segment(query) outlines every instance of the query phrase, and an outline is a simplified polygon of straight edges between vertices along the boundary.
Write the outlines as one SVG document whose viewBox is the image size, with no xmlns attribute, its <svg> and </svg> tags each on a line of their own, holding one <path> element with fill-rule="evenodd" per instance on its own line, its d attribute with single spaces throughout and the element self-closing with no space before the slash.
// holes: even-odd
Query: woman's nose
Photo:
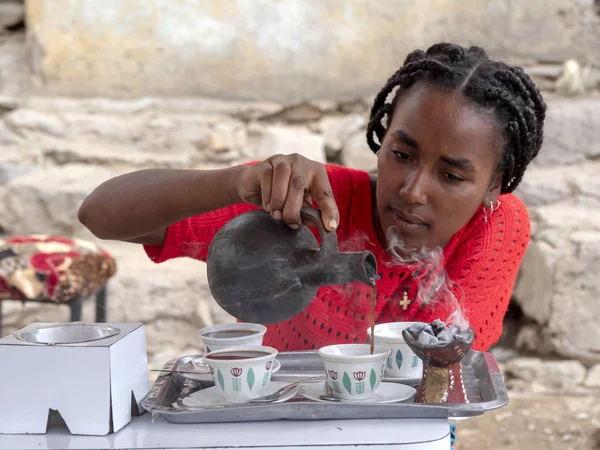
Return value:
<svg viewBox="0 0 600 450">
<path fill-rule="evenodd" d="M 408 204 L 421 204 L 423 205 L 427 203 L 426 185 L 427 183 L 426 177 L 420 172 L 415 172 L 406 179 L 399 193 Z"/>
</svg>

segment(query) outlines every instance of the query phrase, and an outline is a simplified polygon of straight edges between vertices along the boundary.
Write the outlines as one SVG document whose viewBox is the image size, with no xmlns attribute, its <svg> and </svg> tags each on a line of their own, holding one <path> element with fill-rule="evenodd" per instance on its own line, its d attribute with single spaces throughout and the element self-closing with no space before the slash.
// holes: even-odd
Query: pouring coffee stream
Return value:
<svg viewBox="0 0 600 450">
<path fill-rule="evenodd" d="M 281 221 L 275 220 L 265 210 L 255 210 L 240 215 L 232 219 L 216 233 L 209 248 L 207 260 L 207 274 L 210 291 L 218 304 L 228 313 L 242 321 L 266 324 L 287 320 L 302 312 L 310 303 L 321 286 L 358 282 L 374 287 L 377 270 L 376 259 L 370 251 L 352 252 L 339 252 L 336 232 L 325 230 L 320 211 L 310 207 L 302 207 L 301 216 L 304 221 L 312 222 L 318 228 L 321 245 L 307 226 L 303 224 L 295 231 Z"/>
</svg>

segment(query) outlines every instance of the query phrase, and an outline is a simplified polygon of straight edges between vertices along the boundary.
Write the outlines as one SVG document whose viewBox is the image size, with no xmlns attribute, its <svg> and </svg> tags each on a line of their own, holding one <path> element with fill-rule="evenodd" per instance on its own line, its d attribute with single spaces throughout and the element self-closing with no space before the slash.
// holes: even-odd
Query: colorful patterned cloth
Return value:
<svg viewBox="0 0 600 450">
<path fill-rule="evenodd" d="M 116 264 L 113 258 L 105 251 L 91 242 L 59 236 L 37 235 L 15 236 L 0 240 L 0 299 L 12 299 L 42 301 L 49 301 L 59 303 L 67 302 L 77 297 L 90 295 L 104 285 L 116 273 Z"/>
</svg>

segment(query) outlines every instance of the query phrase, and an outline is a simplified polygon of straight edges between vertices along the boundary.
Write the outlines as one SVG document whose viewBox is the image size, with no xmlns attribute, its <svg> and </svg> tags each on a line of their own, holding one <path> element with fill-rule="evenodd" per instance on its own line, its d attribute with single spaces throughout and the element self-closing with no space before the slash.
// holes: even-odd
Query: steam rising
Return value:
<svg viewBox="0 0 600 450">
<path fill-rule="evenodd" d="M 432 305 L 440 303 L 449 307 L 452 311 L 449 317 L 445 318 L 446 323 L 457 326 L 461 330 L 468 330 L 469 323 L 462 310 L 458 300 L 450 288 L 455 286 L 446 274 L 443 249 L 439 246 L 431 249 L 424 248 L 420 250 L 409 249 L 400 238 L 396 227 L 390 227 L 386 233 L 388 245 L 388 252 L 392 257 L 394 261 L 388 264 L 394 265 L 408 266 L 413 270 L 412 275 L 418 286 L 417 301 L 423 305 Z"/>
</svg>

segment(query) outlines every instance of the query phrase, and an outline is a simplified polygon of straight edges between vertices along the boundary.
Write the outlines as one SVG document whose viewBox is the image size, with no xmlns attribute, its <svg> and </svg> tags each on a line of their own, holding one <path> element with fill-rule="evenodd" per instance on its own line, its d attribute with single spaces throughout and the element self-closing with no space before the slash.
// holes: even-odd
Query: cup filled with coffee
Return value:
<svg viewBox="0 0 600 450">
<path fill-rule="evenodd" d="M 247 403 L 266 394 L 266 389 L 270 382 L 275 360 L 278 352 L 275 348 L 264 346 L 256 346 L 250 347 L 244 346 L 242 347 L 233 347 L 210 352 L 204 356 L 203 360 L 209 367 L 215 385 L 228 402 L 238 404 Z"/>
<path fill-rule="evenodd" d="M 198 331 L 197 334 L 204 344 L 206 353 L 213 351 L 232 347 L 247 346 L 261 346 L 263 342 L 263 337 L 267 330 L 264 325 L 251 323 L 231 323 L 227 324 L 220 324 L 206 327 Z"/>
<path fill-rule="evenodd" d="M 375 345 L 383 345 L 391 349 L 391 353 L 386 362 L 385 376 L 392 378 L 396 378 L 413 379 L 422 377 L 423 369 L 423 362 L 412 350 L 406 343 L 401 332 L 414 324 L 414 322 L 391 322 L 376 325 L 374 328 L 374 338 L 371 334 L 371 329 L 366 329 L 370 339 L 373 340 Z"/>
<path fill-rule="evenodd" d="M 375 345 L 372 354 L 370 344 L 342 344 L 338 345 L 332 345 L 320 348 L 318 352 L 323 362 L 326 373 L 327 384 L 335 397 L 344 400 L 366 400 L 374 395 L 381 382 L 385 367 L 386 358 L 390 355 L 391 350 L 385 346 Z"/>
</svg>

